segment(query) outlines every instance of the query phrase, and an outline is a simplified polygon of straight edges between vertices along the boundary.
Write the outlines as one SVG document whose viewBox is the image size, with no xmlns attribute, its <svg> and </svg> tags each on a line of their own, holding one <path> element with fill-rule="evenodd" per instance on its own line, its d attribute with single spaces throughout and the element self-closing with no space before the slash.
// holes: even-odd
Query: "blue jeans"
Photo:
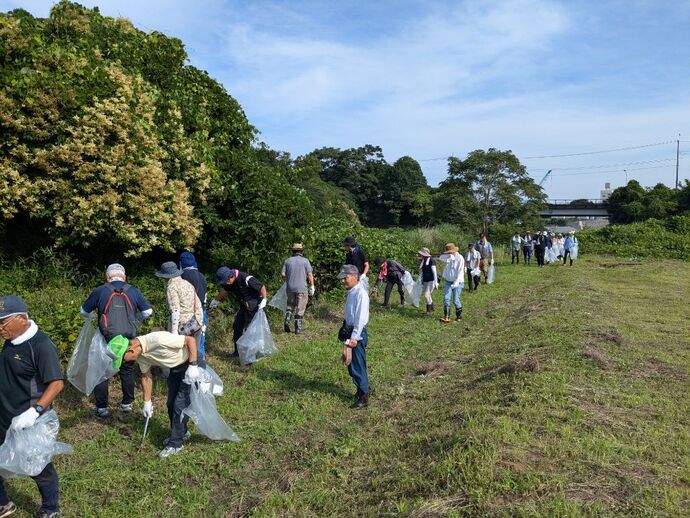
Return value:
<svg viewBox="0 0 690 518">
<path fill-rule="evenodd" d="M 362 336 L 356 347 L 352 348 L 352 360 L 348 367 L 348 371 L 356 387 L 366 395 L 369 391 L 369 387 L 366 360 L 366 347 L 368 344 L 368 334 L 365 328 L 362 332 Z"/>
<path fill-rule="evenodd" d="M 461 293 L 464 283 L 459 284 L 459 288 L 452 288 L 452 282 L 446 281 L 444 283 L 444 306 L 450 306 L 451 298 L 451 294 L 454 294 L 454 304 L 457 309 L 459 309 L 462 307 L 461 298 Z"/>
</svg>

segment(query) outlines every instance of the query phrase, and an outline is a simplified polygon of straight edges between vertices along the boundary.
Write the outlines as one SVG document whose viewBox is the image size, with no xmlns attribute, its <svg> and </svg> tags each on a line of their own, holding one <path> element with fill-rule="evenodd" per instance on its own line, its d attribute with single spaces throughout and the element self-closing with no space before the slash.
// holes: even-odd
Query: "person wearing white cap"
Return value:
<svg viewBox="0 0 690 518">
<path fill-rule="evenodd" d="M 137 287 L 127 283 L 125 269 L 121 264 L 113 263 L 108 266 L 105 273 L 105 283 L 94 289 L 81 307 L 81 314 L 86 318 L 91 318 L 93 310 L 97 312 L 99 329 L 107 342 L 119 334 L 132 339 L 137 333 L 139 323 L 152 315 L 153 311 L 148 301 Z M 121 409 L 126 412 L 131 412 L 134 399 L 134 387 L 135 383 L 134 368 L 134 362 L 123 362 L 119 371 L 122 391 Z M 94 395 L 96 407 L 93 413 L 98 417 L 104 418 L 109 416 L 108 405 L 108 388 L 109 380 L 105 380 L 94 388 Z"/>
</svg>

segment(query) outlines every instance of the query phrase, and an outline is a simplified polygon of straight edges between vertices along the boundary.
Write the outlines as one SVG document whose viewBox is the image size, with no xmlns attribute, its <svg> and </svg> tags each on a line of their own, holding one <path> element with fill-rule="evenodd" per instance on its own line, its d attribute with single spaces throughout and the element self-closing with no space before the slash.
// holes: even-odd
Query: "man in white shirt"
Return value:
<svg viewBox="0 0 690 518">
<path fill-rule="evenodd" d="M 467 273 L 469 291 L 477 290 L 480 283 L 480 267 L 481 255 L 475 248 L 474 243 L 468 243 L 468 251 L 465 257 L 465 262 Z"/>
<path fill-rule="evenodd" d="M 129 340 L 129 345 L 124 355 L 124 361 L 136 360 L 142 373 L 141 379 L 144 402 L 143 414 L 147 419 L 153 416 L 152 394 L 153 382 L 151 371 L 152 366 L 165 367 L 170 369 L 167 381 L 168 392 L 167 406 L 171 427 L 171 435 L 165 442 L 165 447 L 158 455 L 163 458 L 176 454 L 183 449 L 183 441 L 190 436 L 187 427 L 189 417 L 181 413 L 191 403 L 190 396 L 191 384 L 199 379 L 200 373 L 197 364 L 197 341 L 191 336 L 177 335 L 164 331 L 158 331 Z M 122 337 L 117 337 L 112 340 L 122 339 L 127 340 Z"/>
<path fill-rule="evenodd" d="M 369 386 L 366 359 L 366 348 L 368 344 L 368 337 L 366 326 L 369 320 L 369 298 L 367 290 L 362 286 L 359 280 L 360 274 L 356 265 L 344 265 L 338 275 L 339 278 L 348 291 L 344 314 L 344 322 L 339 333 L 339 339 L 343 341 L 343 362 L 347 365 L 349 373 L 357 389 L 355 396 L 355 401 L 350 408 L 361 409 L 368 405 Z"/>
<path fill-rule="evenodd" d="M 518 231 L 516 231 L 511 239 L 511 264 L 519 264 L 520 253 L 521 251 L 521 246 L 523 242 L 523 238 L 520 236 Z"/>
</svg>

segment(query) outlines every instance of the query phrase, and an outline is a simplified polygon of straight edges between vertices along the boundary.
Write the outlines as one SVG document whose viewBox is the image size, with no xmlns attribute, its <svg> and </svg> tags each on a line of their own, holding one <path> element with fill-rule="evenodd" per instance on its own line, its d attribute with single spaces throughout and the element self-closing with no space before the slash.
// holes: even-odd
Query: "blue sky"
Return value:
<svg viewBox="0 0 690 518">
<path fill-rule="evenodd" d="M 345 148 L 367 144 L 381 145 L 389 162 L 407 154 L 419 160 L 432 186 L 445 179 L 446 162 L 438 157 L 461 156 L 476 148 L 512 149 L 538 181 L 549 168 L 554 172 L 544 186 L 550 198 L 598 197 L 605 181 L 620 186 L 627 176 L 649 186 L 661 181 L 672 186 L 675 173 L 675 141 L 681 133 L 680 179 L 690 176 L 690 0 L 664 1 L 655 0 L 569 1 L 537 0 L 449 1 L 332 1 L 126 0 L 83 0 L 82 5 L 98 6 L 103 14 L 128 18 L 143 31 L 157 30 L 184 40 L 191 64 L 209 71 L 240 103 L 268 146 L 300 155 L 322 146 Z M 0 0 L 2 12 L 21 6 L 37 16 L 46 16 L 53 2 L 33 0 Z M 658 145 L 613 152 L 539 159 L 530 157 L 628 148 L 648 144 Z"/>
</svg>

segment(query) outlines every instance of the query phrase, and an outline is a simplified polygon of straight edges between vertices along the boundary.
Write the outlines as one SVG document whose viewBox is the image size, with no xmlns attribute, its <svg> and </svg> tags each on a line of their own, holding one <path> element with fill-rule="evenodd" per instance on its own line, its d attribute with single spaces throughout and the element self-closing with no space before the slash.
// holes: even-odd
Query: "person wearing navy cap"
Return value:
<svg viewBox="0 0 690 518">
<path fill-rule="evenodd" d="M 4 442 L 6 433 L 9 429 L 18 430 L 32 427 L 40 415 L 50 409 L 54 400 L 64 387 L 63 375 L 56 347 L 49 337 L 39 329 L 35 322 L 29 319 L 27 303 L 18 296 L 1 296 L 0 301 L 0 335 L 5 340 L 0 356 L 0 443 Z M 57 473 L 51 461 L 38 476 L 32 477 L 38 487 L 42 500 L 39 517 L 44 518 L 59 517 L 59 482 Z M 0 479 L 0 517 L 8 517 L 15 514 L 17 507 L 8 497 L 2 479 Z"/>
<path fill-rule="evenodd" d="M 233 323 L 233 340 L 235 349 L 230 357 L 238 357 L 237 342 L 244 333 L 259 309 L 265 308 L 267 301 L 267 291 L 265 285 L 253 276 L 235 269 L 224 266 L 215 271 L 216 283 L 219 287 L 218 295 L 209 303 L 209 309 L 215 309 L 228 294 L 233 294 L 238 301 L 240 306 Z"/>
</svg>

